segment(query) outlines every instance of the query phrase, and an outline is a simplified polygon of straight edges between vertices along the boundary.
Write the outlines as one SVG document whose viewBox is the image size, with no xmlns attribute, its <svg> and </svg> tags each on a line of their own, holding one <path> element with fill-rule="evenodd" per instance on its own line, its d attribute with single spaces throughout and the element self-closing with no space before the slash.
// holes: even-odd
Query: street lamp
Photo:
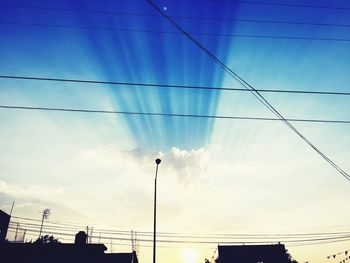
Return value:
<svg viewBox="0 0 350 263">
<path fill-rule="evenodd" d="M 161 159 L 157 159 L 155 160 L 156 164 L 155 180 L 154 197 L 154 225 L 153 242 L 153 263 L 156 263 L 156 200 L 157 186 L 157 182 L 158 166 L 161 162 Z"/>
</svg>

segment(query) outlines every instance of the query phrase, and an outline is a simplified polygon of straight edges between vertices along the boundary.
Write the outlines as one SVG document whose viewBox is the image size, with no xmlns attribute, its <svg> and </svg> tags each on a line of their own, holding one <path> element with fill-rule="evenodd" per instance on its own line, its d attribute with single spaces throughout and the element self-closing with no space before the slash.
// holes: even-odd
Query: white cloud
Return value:
<svg viewBox="0 0 350 263">
<path fill-rule="evenodd" d="M 184 150 L 178 149 L 180 148 L 172 147 L 169 152 L 161 153 L 161 155 L 164 160 L 164 165 L 170 167 L 172 171 L 177 177 L 181 182 L 187 183 L 195 178 L 202 177 L 208 167 L 210 159 L 210 154 L 208 150 L 201 148 L 200 149 Z"/>
<path fill-rule="evenodd" d="M 9 184 L 4 181 L 0 180 L 0 193 L 2 193 L 13 197 L 14 198 L 31 198 L 29 199 L 38 198 L 42 198 L 44 195 L 48 201 L 56 198 L 62 194 L 63 192 L 62 188 L 50 188 L 43 187 L 36 185 L 28 185 L 24 187 L 22 186 Z"/>
</svg>

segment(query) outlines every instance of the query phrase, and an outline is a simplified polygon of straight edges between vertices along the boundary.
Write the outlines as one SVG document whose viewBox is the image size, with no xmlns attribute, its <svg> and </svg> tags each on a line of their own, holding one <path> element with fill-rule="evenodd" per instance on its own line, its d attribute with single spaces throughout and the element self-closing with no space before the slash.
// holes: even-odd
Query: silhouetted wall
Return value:
<svg viewBox="0 0 350 263">
<path fill-rule="evenodd" d="M 1 210 L 0 211 L 0 243 L 4 242 L 6 238 L 8 228 L 10 219 L 10 215 Z"/>
<path fill-rule="evenodd" d="M 218 263 L 256 263 L 260 262 L 267 263 L 289 263 L 285 248 L 283 244 L 278 244 L 276 245 L 253 245 L 231 246 L 219 246 L 218 249 L 219 254 L 218 259 Z"/>
<path fill-rule="evenodd" d="M 103 258 L 106 247 L 102 244 L 85 244 L 84 246 L 80 246 L 73 244 L 51 243 L 46 244 L 28 243 L 4 243 L 0 245 L 0 262 L 3 263 L 9 262 L 10 263 L 36 263 L 40 262 L 57 263 L 103 263 Z"/>
<path fill-rule="evenodd" d="M 85 244 L 81 245 L 77 244 L 51 243 L 42 244 L 38 243 L 2 243 L 0 246 L 0 263 L 36 263 L 40 262 L 55 263 L 138 263 L 136 252 L 130 253 L 113 253 L 109 254 L 103 253 L 108 249 L 102 244 Z"/>
</svg>

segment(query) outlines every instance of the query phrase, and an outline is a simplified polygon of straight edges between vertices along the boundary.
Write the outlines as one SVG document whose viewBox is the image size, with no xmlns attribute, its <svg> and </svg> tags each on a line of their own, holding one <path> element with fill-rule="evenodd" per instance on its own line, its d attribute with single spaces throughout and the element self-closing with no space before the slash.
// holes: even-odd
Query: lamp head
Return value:
<svg viewBox="0 0 350 263">
<path fill-rule="evenodd" d="M 161 159 L 156 159 L 155 161 L 158 166 L 161 162 Z"/>
</svg>

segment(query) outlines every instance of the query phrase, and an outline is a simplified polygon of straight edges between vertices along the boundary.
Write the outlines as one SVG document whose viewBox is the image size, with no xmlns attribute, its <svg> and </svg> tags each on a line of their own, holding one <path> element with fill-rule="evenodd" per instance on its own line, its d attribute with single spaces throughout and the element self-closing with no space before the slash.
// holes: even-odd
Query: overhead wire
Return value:
<svg viewBox="0 0 350 263">
<path fill-rule="evenodd" d="M 208 235 L 180 234 L 176 234 L 168 235 L 170 234 L 157 233 L 157 236 L 163 238 L 193 239 L 209 239 L 226 240 L 231 239 L 254 240 L 264 240 L 269 239 L 273 240 L 276 239 L 277 241 L 282 239 L 291 240 L 289 239 L 312 237 L 334 237 L 332 238 L 342 237 L 345 235 L 350 235 L 350 232 L 343 232 L 341 233 L 333 233 L 303 234 L 304 235 L 293 234 L 287 235 L 289 234 L 264 234 L 266 235 L 258 234 L 234 234 Z M 94 228 L 94 233 L 105 234 L 109 234 L 119 236 L 130 236 L 130 231 L 124 231 L 108 229 L 102 229 L 104 230 Z M 46 224 L 45 227 L 45 231 L 62 231 L 62 233 L 69 233 L 79 231 L 84 229 L 85 227 L 78 228 L 78 229 L 66 227 L 64 228 L 56 226 L 50 226 Z M 39 230 L 41 227 L 41 225 L 25 224 L 21 222 L 22 229 L 35 230 Z M 137 231 L 138 236 L 148 237 L 152 237 L 154 233 L 150 232 L 145 233 Z M 10 223 L 10 227 L 16 228 L 16 223 Z"/>
<path fill-rule="evenodd" d="M 162 244 L 170 243 L 174 245 L 185 244 L 209 245 L 224 244 L 269 244 L 278 242 L 282 242 L 288 245 L 288 247 L 299 246 L 304 246 L 325 244 L 337 242 L 345 242 L 350 240 L 350 236 L 348 232 L 330 232 L 326 233 L 305 233 L 283 234 L 265 234 L 264 242 L 260 240 L 261 234 L 257 234 L 255 239 L 250 239 L 246 237 L 254 236 L 254 234 L 247 234 L 247 236 L 241 234 L 225 237 L 227 240 L 220 240 L 220 238 L 216 238 L 216 241 L 204 241 L 195 239 L 198 237 L 206 239 L 211 239 L 210 236 L 196 236 L 180 235 L 176 234 L 173 236 L 162 235 L 162 233 L 157 233 L 158 237 L 168 239 L 160 239 Z M 131 238 L 120 237 L 121 233 L 120 232 L 126 232 L 128 237 L 130 235 L 129 231 L 119 231 L 116 233 L 111 230 L 105 230 L 104 232 L 97 228 L 94 228 L 95 234 L 90 237 L 94 239 L 105 240 L 117 240 L 123 242 L 130 242 Z M 46 234 L 55 235 L 61 240 L 63 235 L 64 236 L 74 237 L 76 229 L 69 229 L 65 230 L 59 229 L 52 229 L 47 227 L 47 224 L 53 222 L 47 221 L 44 228 Z M 28 233 L 38 233 L 40 223 L 29 227 L 24 222 L 19 222 L 26 231 Z M 151 232 L 138 232 L 138 236 L 151 237 Z M 10 231 L 15 232 L 17 222 L 10 222 Z M 143 238 L 137 240 L 142 243 L 146 242 L 147 243 L 152 242 L 152 239 Z M 170 248 L 179 248 L 166 245 L 161 245 L 159 246 Z M 149 235 L 140 235 L 140 233 L 149 233 Z M 148 245 L 142 244 L 141 247 L 148 247 Z M 30 218 L 24 218 L 25 222 Z M 85 228 L 85 226 L 81 226 L 81 230 Z M 124 243 L 120 243 L 128 246 L 130 246 Z M 33 221 L 41 221 L 37 220 L 33 219 Z M 289 236 L 293 234 L 293 238 Z M 332 234 L 338 234 L 335 236 Z M 271 238 L 274 235 L 275 238 Z M 187 238 L 184 241 L 183 238 Z"/>
<path fill-rule="evenodd" d="M 225 17 L 227 18 L 217 17 L 208 17 L 190 16 L 172 15 L 168 15 L 172 18 L 178 19 L 193 20 L 216 21 L 237 22 L 252 23 L 275 24 L 300 25 L 305 26 L 314 26 L 337 27 L 343 27 L 347 28 L 350 27 L 350 24 L 343 24 L 327 23 L 313 22 L 291 21 L 276 20 L 256 19 L 247 19 L 233 18 Z M 104 10 L 80 9 L 65 8 L 61 8 L 38 6 L 29 6 L 7 5 L 0 5 L 0 7 L 6 8 L 25 9 L 29 9 L 51 11 L 76 12 L 84 13 L 109 14 L 113 15 L 136 16 L 157 18 L 162 18 L 161 15 L 145 13 L 125 12 L 120 11 Z"/>
<path fill-rule="evenodd" d="M 162 237 L 192 238 L 245 238 L 249 239 L 254 238 L 260 239 L 261 238 L 280 238 L 291 238 L 310 237 L 339 236 L 350 235 L 350 231 L 331 232 L 327 231 L 328 232 L 322 232 L 290 233 L 258 234 L 237 233 L 233 234 L 226 233 L 224 234 L 187 234 L 172 232 L 160 232 L 156 234 Z M 68 226 L 63 226 L 60 224 L 54 223 L 49 220 L 45 222 L 45 229 L 62 230 L 76 231 L 81 229 L 85 229 L 87 227 L 84 225 L 77 226 L 75 227 Z M 130 231 L 123 230 L 119 230 L 108 228 L 98 228 L 94 227 L 94 232 L 105 233 L 112 233 L 118 235 L 130 235 Z M 41 220 L 34 220 L 38 223 L 29 223 L 21 221 L 13 222 L 11 220 L 10 225 L 15 227 L 18 222 L 24 227 L 39 228 L 41 227 Z M 139 236 L 152 236 L 154 232 L 148 231 L 137 231 Z M 22 217 L 17 217 L 17 219 L 19 219 Z"/>
<path fill-rule="evenodd" d="M 156 5 L 151 0 L 147 0 L 150 5 L 158 12 L 162 15 L 179 31 L 187 38 L 206 54 L 227 73 L 240 84 L 247 89 L 251 91 L 251 94 L 270 110 L 270 111 L 280 119 L 295 133 L 305 142 L 317 153 L 336 170 L 346 179 L 350 182 L 350 175 L 335 163 L 319 149 L 309 140 L 297 129 L 276 110 L 256 89 L 231 69 L 200 43 L 181 27 L 171 18 L 166 14 Z"/>
<path fill-rule="evenodd" d="M 120 114 L 124 115 L 145 116 L 175 117 L 189 118 L 220 119 L 238 120 L 271 121 L 282 121 L 282 120 L 278 118 L 256 117 L 234 116 L 212 115 L 189 114 L 167 113 L 150 112 L 128 111 L 122 111 L 102 110 L 98 110 L 75 108 L 66 108 L 44 107 L 23 106 L 9 105 L 0 105 L 0 109 L 9 109 L 37 111 L 44 111 L 67 112 L 85 113 L 108 114 Z M 314 123 L 341 124 L 350 124 L 350 120 L 336 120 L 314 119 L 300 119 L 288 118 L 283 120 L 283 121 L 296 122 Z"/>
<path fill-rule="evenodd" d="M 46 27 L 66 29 L 84 29 L 103 30 L 123 32 L 145 33 L 168 34 L 173 34 L 178 35 L 179 33 L 174 31 L 152 30 L 135 29 L 125 28 L 104 27 L 88 26 L 63 25 L 53 24 L 33 23 L 13 22 L 0 22 L 0 24 L 4 25 L 17 26 L 23 26 Z M 310 37 L 296 36 L 274 35 L 263 35 L 241 34 L 236 34 L 214 33 L 207 33 L 191 32 L 190 34 L 192 35 L 210 37 L 229 37 L 250 38 L 273 39 L 298 40 L 307 40 L 324 41 L 345 42 L 350 42 L 350 38 L 344 38 L 322 37 Z"/>
<path fill-rule="evenodd" d="M 299 232 L 299 231 L 295 233 L 276 233 L 272 235 L 301 235 L 305 236 L 305 235 L 336 234 L 345 234 L 349 233 L 350 235 L 350 225 L 343 225 L 341 226 L 332 226 L 322 227 L 321 229 L 317 228 L 313 231 L 318 231 L 316 232 Z M 50 220 L 52 219 L 45 221 L 45 224 L 49 224 L 63 226 L 71 226 L 80 228 L 84 228 L 90 223 L 79 222 L 81 223 L 75 222 L 69 222 L 65 220 L 64 221 Z M 42 220 L 25 217 L 11 215 L 11 218 L 17 219 L 22 221 L 20 223 L 25 223 L 21 220 L 27 221 L 36 222 L 38 222 L 38 225 L 41 225 L 41 221 Z M 181 233 L 171 232 L 159 232 L 157 233 L 166 234 L 172 234 L 176 235 Z M 136 231 L 139 233 L 152 233 L 154 232 L 148 231 Z M 128 230 L 120 230 L 118 231 L 130 233 L 130 231 Z M 95 228 L 95 230 L 103 229 L 107 229 L 105 228 Z M 262 236 L 270 235 L 265 233 L 266 234 L 258 234 L 259 237 L 259 235 L 264 235 Z M 343 230 L 334 230 L 334 228 L 339 228 Z M 236 235 L 234 234 L 221 234 L 224 235 Z M 248 234 L 246 235 L 250 235 L 252 234 Z M 113 226 L 108 226 L 111 227 Z"/>
<path fill-rule="evenodd" d="M 278 242 L 287 243 L 285 244 L 293 243 L 308 242 L 319 241 L 323 241 L 348 240 L 350 237 L 350 235 L 343 235 L 345 236 L 327 237 L 306 238 L 300 239 L 295 239 L 291 240 L 287 239 L 283 240 L 274 240 L 254 241 L 250 241 L 244 240 L 236 241 L 236 239 L 221 241 L 223 240 L 212 241 L 202 240 L 198 240 L 166 239 L 162 239 L 160 238 L 156 241 L 160 243 L 191 244 L 219 244 L 217 243 L 224 244 L 243 244 L 241 243 L 250 244 L 269 244 Z M 110 240 L 131 241 L 131 238 L 121 237 L 115 237 L 109 233 L 109 236 L 103 235 L 92 235 L 91 238 L 99 238 L 103 240 Z M 49 231 L 49 233 L 54 235 L 73 236 L 76 234 L 59 231 Z M 152 238 L 149 239 L 145 238 L 138 238 L 138 242 L 153 242 Z M 26 228 L 26 232 L 38 233 L 41 230 L 30 228 Z M 16 228 L 11 226 L 11 230 Z"/>
<path fill-rule="evenodd" d="M 106 81 L 79 79 L 56 78 L 40 77 L 27 76 L 9 75 L 0 75 L 0 79 L 30 80 L 37 81 L 44 81 L 61 82 L 74 83 L 95 84 L 115 86 L 135 86 L 153 88 L 163 88 L 167 89 L 171 88 L 180 89 L 208 90 L 227 91 L 250 92 L 245 88 L 221 87 L 204 86 L 184 85 L 168 84 L 146 83 L 126 82 Z M 308 90 L 293 90 L 271 89 L 256 89 L 257 91 L 265 93 L 285 93 L 298 94 L 321 95 L 330 95 L 349 96 L 350 92 L 332 91 L 324 91 L 314 90 L 316 91 Z"/>
<path fill-rule="evenodd" d="M 259 5 L 272 6 L 289 7 L 306 8 L 319 9 L 338 10 L 350 11 L 350 7 L 346 7 L 340 6 L 342 7 L 330 6 L 311 5 L 299 4 L 285 3 L 277 2 L 257 1 L 252 1 L 234 0 L 206 0 L 210 2 L 223 3 L 241 4 L 250 5 Z"/>
<path fill-rule="evenodd" d="M 348 239 L 337 240 L 312 242 L 307 242 L 299 243 L 288 245 L 288 249 L 290 247 L 294 247 L 320 245 L 334 243 L 345 242 L 350 240 L 350 238 Z M 74 242 L 74 235 L 71 235 L 71 238 L 64 238 L 60 236 L 58 239 L 60 240 L 58 241 L 65 241 Z M 179 248 L 179 247 L 164 245 L 160 245 L 157 247 L 168 248 Z M 130 246 L 130 244 L 122 243 L 113 243 L 113 245 L 128 246 Z M 14 233 L 16 232 L 15 227 L 10 227 L 8 231 L 9 232 Z M 107 238 L 104 239 L 100 236 L 93 236 L 93 239 L 100 239 L 107 240 L 111 240 Z M 151 245 L 141 244 L 138 246 L 143 247 L 152 247 Z M 207 249 L 204 247 L 194 247 L 197 249 Z M 33 233 L 38 233 L 34 231 Z M 130 241 L 132 240 L 128 240 L 126 241 Z M 220 242 L 217 243 L 220 244 Z"/>
</svg>

